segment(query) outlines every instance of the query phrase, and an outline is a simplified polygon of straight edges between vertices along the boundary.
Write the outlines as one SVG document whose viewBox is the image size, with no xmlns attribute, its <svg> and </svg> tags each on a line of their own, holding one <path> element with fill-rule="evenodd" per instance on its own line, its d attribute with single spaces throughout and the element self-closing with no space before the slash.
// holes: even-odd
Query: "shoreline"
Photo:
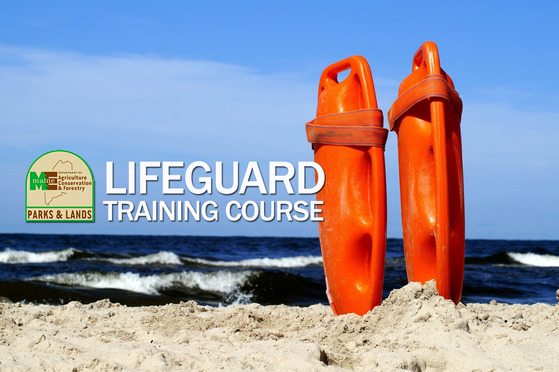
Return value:
<svg viewBox="0 0 559 372">
<path fill-rule="evenodd" d="M 75 302 L 64 305 L 37 305 L 0 303 L 0 369 L 5 370 L 42 370 L 47 369 L 94 370 L 201 370 L 208 371 L 224 368 L 228 370 L 413 370 L 417 371 L 474 370 L 556 370 L 559 363 L 559 305 L 536 304 L 532 305 L 480 304 L 457 305 L 439 296 L 432 281 L 423 286 L 415 282 L 392 292 L 383 303 L 362 317 L 352 314 L 335 317 L 328 306 L 314 305 L 306 308 L 285 306 L 236 305 L 220 308 L 198 305 L 194 302 L 156 306 L 128 307 L 104 300 L 85 305 Z"/>
</svg>

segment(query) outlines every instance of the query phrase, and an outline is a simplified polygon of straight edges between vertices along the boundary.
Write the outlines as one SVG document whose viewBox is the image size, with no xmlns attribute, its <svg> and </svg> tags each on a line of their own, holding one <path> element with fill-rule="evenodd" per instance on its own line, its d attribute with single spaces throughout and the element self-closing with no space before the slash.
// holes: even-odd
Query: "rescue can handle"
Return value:
<svg viewBox="0 0 559 372">
<path fill-rule="evenodd" d="M 371 71 L 367 61 L 363 56 L 352 56 L 328 66 L 323 72 L 319 84 L 319 100 L 321 93 L 325 90 L 338 86 L 344 90 L 351 91 L 355 94 L 359 94 L 361 97 L 360 101 L 363 107 L 355 107 L 351 110 L 372 108 L 376 109 L 378 108 Z M 349 75 L 341 81 L 338 80 L 338 74 L 349 69 L 350 69 Z M 344 106 L 352 106 L 351 102 L 343 102 Z"/>
<path fill-rule="evenodd" d="M 423 44 L 415 54 L 413 60 L 412 68 L 412 72 L 418 69 L 424 69 L 425 74 L 441 74 L 440 61 L 437 47 L 435 43 L 428 41 Z"/>
<path fill-rule="evenodd" d="M 440 292 L 446 292 L 451 290 L 448 286 L 450 282 L 449 272 L 450 268 L 449 245 L 450 234 L 449 225 L 444 221 L 449 221 L 450 208 L 448 196 L 449 188 L 447 156 L 447 136 L 446 132 L 447 128 L 441 124 L 445 123 L 444 102 L 441 98 L 434 97 L 430 99 L 430 107 L 431 119 L 433 124 L 432 131 L 432 136 L 435 176 L 435 188 L 436 192 L 435 205 L 435 233 L 437 277 L 442 280 L 437 286 Z M 428 75 L 441 75 L 448 81 L 449 79 L 440 66 L 438 50 L 436 44 L 432 42 L 426 42 L 420 48 L 414 56 L 413 63 L 413 71 L 420 70 L 419 72 Z M 439 293 L 449 299 L 450 293 Z M 452 81 L 448 82 L 452 85 Z"/>
<path fill-rule="evenodd" d="M 412 72 L 418 69 L 424 69 L 424 73 L 427 75 L 435 74 L 436 75 L 442 75 L 449 85 L 450 87 L 454 89 L 454 85 L 452 80 L 440 66 L 440 61 L 439 56 L 438 49 L 435 43 L 428 41 L 423 44 L 415 54 L 413 59 L 412 68 Z"/>
</svg>

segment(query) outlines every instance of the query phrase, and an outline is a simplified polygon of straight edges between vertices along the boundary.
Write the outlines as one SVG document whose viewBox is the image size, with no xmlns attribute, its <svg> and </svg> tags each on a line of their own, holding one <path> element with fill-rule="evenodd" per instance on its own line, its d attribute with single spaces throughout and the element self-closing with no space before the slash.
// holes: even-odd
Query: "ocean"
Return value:
<svg viewBox="0 0 559 372">
<path fill-rule="evenodd" d="M 192 300 L 204 305 L 221 306 L 252 303 L 306 306 L 319 303 L 326 304 L 324 274 L 318 238 L 257 237 L 70 235 L 0 234 L 0 296 L 15 302 L 61 304 L 76 301 L 87 303 L 107 298 L 114 302 L 134 306 L 173 303 Z M 541 302 L 551 304 L 556 303 L 556 291 L 559 287 L 559 241 L 483 240 L 467 240 L 464 285 L 462 301 L 487 303 L 494 299 L 500 302 L 530 304 Z M 404 286 L 407 282 L 402 239 L 388 239 L 387 246 L 383 297 L 387 297 L 391 290 Z"/>
</svg>

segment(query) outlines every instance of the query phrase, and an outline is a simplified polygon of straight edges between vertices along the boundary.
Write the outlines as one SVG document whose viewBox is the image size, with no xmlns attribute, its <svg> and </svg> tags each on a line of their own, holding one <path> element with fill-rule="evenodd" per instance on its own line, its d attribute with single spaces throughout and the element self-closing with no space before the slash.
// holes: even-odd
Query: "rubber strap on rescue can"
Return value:
<svg viewBox="0 0 559 372">
<path fill-rule="evenodd" d="M 429 74 L 419 83 L 413 86 L 400 95 L 389 110 L 387 115 L 390 126 L 390 130 L 395 130 L 398 119 L 408 111 L 412 107 L 420 101 L 433 97 L 441 98 L 449 101 L 452 107 L 459 116 L 462 112 L 462 101 L 455 89 L 450 86 L 443 75 L 435 74 Z"/>
<path fill-rule="evenodd" d="M 349 112 L 326 115 L 318 117 L 306 124 L 306 128 L 307 138 L 310 143 L 318 143 L 330 145 L 361 146 L 371 146 L 384 148 L 387 139 L 388 129 L 382 127 L 383 123 L 383 114 L 381 110 L 377 109 L 364 109 Z"/>
</svg>

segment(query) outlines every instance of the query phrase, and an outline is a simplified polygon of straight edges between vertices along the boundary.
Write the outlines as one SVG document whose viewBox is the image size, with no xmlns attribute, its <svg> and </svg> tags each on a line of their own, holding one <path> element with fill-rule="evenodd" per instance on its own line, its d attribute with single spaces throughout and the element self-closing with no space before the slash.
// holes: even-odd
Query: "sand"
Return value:
<svg viewBox="0 0 559 372">
<path fill-rule="evenodd" d="M 423 286 L 415 282 L 393 292 L 381 305 L 362 317 L 352 314 L 335 317 L 328 306 L 318 305 L 305 308 L 282 306 L 262 306 L 257 304 L 219 308 L 204 307 L 192 302 L 161 306 L 128 307 L 112 303 L 107 300 L 85 305 L 75 302 L 62 306 L 0 303 L 0 370 L 142 370 L 146 371 L 181 370 L 212 371 L 220 369 L 231 370 L 301 371 L 330 370 L 334 371 L 357 370 L 402 371 L 559 371 L 559 305 L 536 304 L 532 305 L 481 304 L 455 305 L 437 294 L 434 283 L 430 282 Z"/>
</svg>

